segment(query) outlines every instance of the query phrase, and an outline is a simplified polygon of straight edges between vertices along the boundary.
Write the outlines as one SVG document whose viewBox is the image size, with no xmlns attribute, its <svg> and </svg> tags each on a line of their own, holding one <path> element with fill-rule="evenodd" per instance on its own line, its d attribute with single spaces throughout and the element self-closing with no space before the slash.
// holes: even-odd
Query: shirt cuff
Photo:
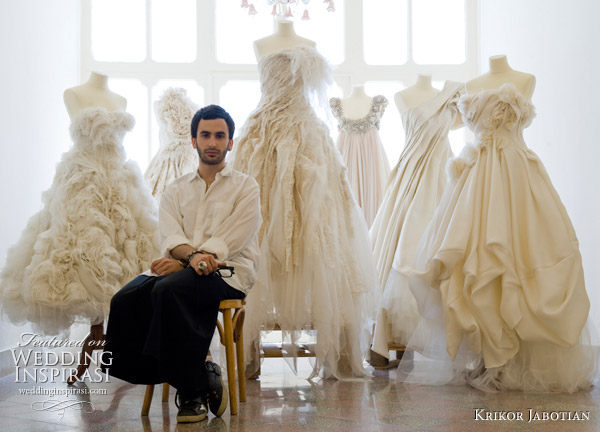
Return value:
<svg viewBox="0 0 600 432">
<path fill-rule="evenodd" d="M 190 244 L 189 240 L 185 236 L 177 235 L 172 235 L 167 237 L 162 241 L 161 248 L 161 256 L 169 258 L 170 257 L 170 251 L 176 247 L 183 244 Z"/>
<path fill-rule="evenodd" d="M 212 237 L 200 246 L 199 249 L 216 255 L 218 260 L 225 260 L 229 255 L 229 249 L 226 243 L 221 239 L 216 237 Z"/>
</svg>

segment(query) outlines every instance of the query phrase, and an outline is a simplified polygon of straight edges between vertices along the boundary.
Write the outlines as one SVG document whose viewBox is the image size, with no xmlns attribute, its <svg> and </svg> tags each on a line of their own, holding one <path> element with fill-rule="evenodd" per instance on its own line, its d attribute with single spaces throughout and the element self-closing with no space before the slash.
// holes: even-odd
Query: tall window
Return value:
<svg viewBox="0 0 600 432">
<path fill-rule="evenodd" d="M 185 88 L 192 99 L 200 106 L 210 103 L 222 104 L 230 112 L 240 127 L 258 102 L 260 95 L 256 61 L 252 44 L 254 40 L 272 34 L 275 26 L 267 0 L 253 0 L 259 13 L 250 16 L 239 0 L 83 0 L 82 51 L 82 74 L 84 79 L 93 71 L 108 74 L 110 89 L 128 98 L 128 110 L 137 119 L 134 131 L 126 137 L 125 146 L 129 156 L 137 161 L 143 171 L 159 147 L 157 125 L 153 111 L 153 105 L 166 87 L 173 86 Z M 404 144 L 404 133 L 399 115 L 393 103 L 393 94 L 414 82 L 417 73 L 432 74 L 435 84 L 441 86 L 446 79 L 464 81 L 473 77 L 477 71 L 476 46 L 476 0 L 335 0 L 335 12 L 327 12 L 322 1 L 314 0 L 308 4 L 311 20 L 301 20 L 303 1 L 295 11 L 294 26 L 297 34 L 316 41 L 318 50 L 333 64 L 335 83 L 330 90 L 330 97 L 350 94 L 352 85 L 363 84 L 370 95 L 383 94 L 391 102 L 382 120 L 380 133 L 391 163 L 395 163 Z M 337 134 L 335 120 L 329 122 L 334 139 Z"/>
</svg>

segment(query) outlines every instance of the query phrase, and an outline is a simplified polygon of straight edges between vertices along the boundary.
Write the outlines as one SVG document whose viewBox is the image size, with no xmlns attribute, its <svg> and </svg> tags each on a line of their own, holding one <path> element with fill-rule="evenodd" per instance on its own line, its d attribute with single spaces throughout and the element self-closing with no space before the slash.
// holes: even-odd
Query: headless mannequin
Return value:
<svg viewBox="0 0 600 432">
<path fill-rule="evenodd" d="M 107 85 L 108 77 L 98 73 L 92 72 L 88 81 L 81 85 L 70 88 L 65 90 L 63 96 L 65 105 L 71 119 L 75 118 L 83 109 L 91 107 L 103 107 L 110 111 L 126 111 L 127 101 L 124 97 L 109 90 Z"/>
<path fill-rule="evenodd" d="M 254 50 L 257 61 L 267 55 L 282 49 L 288 48 L 303 44 L 308 45 L 312 47 L 316 47 L 316 43 L 313 41 L 299 36 L 295 33 L 292 21 L 283 20 L 278 22 L 276 32 L 269 36 L 259 39 L 254 42 Z"/>
<path fill-rule="evenodd" d="M 107 85 L 108 77 L 104 75 L 92 72 L 87 82 L 81 85 L 74 87 L 65 90 L 63 96 L 64 102 L 69 115 L 72 121 L 84 108 L 95 107 L 103 107 L 110 111 L 124 111 L 128 102 L 125 98 L 109 90 Z M 89 357 L 94 349 L 102 349 L 105 338 L 104 331 L 104 317 L 91 318 L 91 323 L 90 332 L 84 342 L 76 374 L 68 377 L 68 383 L 72 384 L 83 375 L 89 365 Z"/>
<path fill-rule="evenodd" d="M 536 82 L 535 76 L 531 74 L 514 70 L 509 66 L 506 55 L 491 56 L 489 60 L 490 71 L 466 83 L 467 93 L 473 94 L 483 90 L 497 89 L 503 84 L 508 83 L 512 84 L 526 97 L 530 99 L 533 94 Z"/>
<path fill-rule="evenodd" d="M 360 119 L 365 117 L 369 112 L 372 106 L 373 98 L 365 93 L 363 85 L 355 85 L 350 95 L 346 98 L 341 99 L 341 106 L 345 118 L 352 119 Z"/>
<path fill-rule="evenodd" d="M 431 86 L 431 76 L 429 75 L 417 74 L 417 81 L 412 85 L 403 90 L 400 91 L 395 94 L 394 99 L 397 107 L 401 114 L 403 114 L 410 109 L 428 101 L 437 95 L 440 91 Z"/>
</svg>

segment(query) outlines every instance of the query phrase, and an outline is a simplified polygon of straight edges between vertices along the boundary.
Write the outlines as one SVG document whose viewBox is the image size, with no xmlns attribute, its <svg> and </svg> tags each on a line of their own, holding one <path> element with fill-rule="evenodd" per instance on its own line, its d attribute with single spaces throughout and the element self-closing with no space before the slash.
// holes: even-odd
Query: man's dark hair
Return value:
<svg viewBox="0 0 600 432">
<path fill-rule="evenodd" d="M 224 119 L 228 127 L 229 135 L 228 139 L 231 140 L 233 137 L 235 129 L 235 124 L 230 114 L 221 107 L 213 104 L 202 108 L 196 112 L 192 120 L 191 125 L 191 133 L 193 138 L 197 138 L 197 133 L 198 125 L 201 119 L 210 120 L 219 118 Z"/>
</svg>

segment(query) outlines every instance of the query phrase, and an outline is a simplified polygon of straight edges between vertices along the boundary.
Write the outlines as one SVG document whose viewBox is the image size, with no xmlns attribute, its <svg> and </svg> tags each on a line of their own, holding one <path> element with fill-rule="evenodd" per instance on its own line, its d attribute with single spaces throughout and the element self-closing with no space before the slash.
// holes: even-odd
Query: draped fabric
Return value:
<svg viewBox="0 0 600 432">
<path fill-rule="evenodd" d="M 460 377 L 485 390 L 512 389 L 571 392 L 590 385 L 596 372 L 597 354 L 591 344 L 587 324 L 589 307 L 577 237 L 567 213 L 541 161 L 525 144 L 522 132 L 531 122 L 535 112 L 532 104 L 511 85 L 504 85 L 499 89 L 462 96 L 459 106 L 465 124 L 475 133 L 475 143 L 465 147 L 460 156 L 450 161 L 448 166 L 451 179 L 438 208 L 420 243 L 415 267 L 410 276 L 410 286 L 424 318 L 410 342 L 410 348 L 446 365 L 442 382 Z M 406 361 L 403 366 L 411 370 L 405 379 L 419 381 L 419 363 Z M 439 378 L 439 374 L 430 374 L 426 382 Z M 444 346 L 434 346 L 434 341 L 442 342 Z"/>
<path fill-rule="evenodd" d="M 402 119 L 406 136 L 406 144 L 395 167 L 390 175 L 385 195 L 370 232 L 372 245 L 381 286 L 383 290 L 379 305 L 372 350 L 385 357 L 389 357 L 388 344 L 406 345 L 420 318 L 415 300 L 409 288 L 407 273 L 413 266 L 418 243 L 435 211 L 447 182 L 445 166 L 452 153 L 447 134 L 460 115 L 457 105 L 459 98 L 464 92 L 464 84 L 447 81 L 442 91 L 430 100 L 403 113 Z"/>
<path fill-rule="evenodd" d="M 314 96 L 322 101 L 326 84 L 331 81 L 331 69 L 323 57 L 312 47 L 300 46 L 273 53 L 261 59 L 259 66 L 262 96 L 257 107 L 247 120 L 241 131 L 232 155 L 232 168 L 254 176 L 261 189 L 261 207 L 263 223 L 259 233 L 261 256 L 257 281 L 248 298 L 244 340 L 251 344 L 258 341 L 261 329 L 269 329 L 278 323 L 286 337 L 285 355 L 294 359 L 303 329 L 312 329 L 316 334 L 316 361 L 313 375 L 342 378 L 367 376 L 362 361 L 369 344 L 369 328 L 372 324 L 372 294 L 375 290 L 374 265 L 369 250 L 368 233 L 364 219 L 352 195 L 344 166 L 330 136 L 328 128 L 317 116 L 311 104 Z M 249 345 L 246 350 L 250 363 L 253 351 Z"/>
</svg>

